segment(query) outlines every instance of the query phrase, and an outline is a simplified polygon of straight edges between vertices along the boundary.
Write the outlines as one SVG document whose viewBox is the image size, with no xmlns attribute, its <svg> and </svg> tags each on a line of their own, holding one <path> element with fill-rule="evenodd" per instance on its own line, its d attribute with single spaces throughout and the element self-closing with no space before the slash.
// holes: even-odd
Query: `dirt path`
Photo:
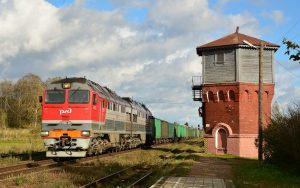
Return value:
<svg viewBox="0 0 300 188">
<path fill-rule="evenodd" d="M 202 154 L 199 154 L 200 156 L 198 160 L 194 162 L 193 166 L 191 167 L 191 171 L 189 175 L 189 176 L 200 177 L 212 177 L 224 179 L 230 179 L 232 178 L 231 167 L 230 163 L 224 159 L 208 157 L 203 157 Z"/>
<path fill-rule="evenodd" d="M 232 180 L 231 164 L 227 161 L 224 159 L 209 157 L 204 157 L 203 154 L 199 154 L 199 160 L 195 161 L 191 168 L 189 175 L 191 177 L 211 178 L 215 178 L 224 180 L 225 185 L 229 188 L 233 188 L 234 186 Z"/>
</svg>

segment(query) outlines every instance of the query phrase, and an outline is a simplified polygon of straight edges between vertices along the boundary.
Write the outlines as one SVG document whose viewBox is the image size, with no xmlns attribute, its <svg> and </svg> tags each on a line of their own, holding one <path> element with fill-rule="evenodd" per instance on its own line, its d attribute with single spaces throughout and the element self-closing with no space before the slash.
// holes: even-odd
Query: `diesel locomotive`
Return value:
<svg viewBox="0 0 300 188">
<path fill-rule="evenodd" d="M 121 150 L 133 148 L 146 144 L 166 142 L 172 141 L 177 136 L 184 137 L 181 132 L 182 126 L 172 124 L 172 128 L 167 122 L 161 121 L 153 117 L 151 112 L 145 105 L 130 98 L 121 97 L 111 90 L 85 78 L 65 78 L 51 83 L 46 87 L 40 99 L 42 106 L 42 125 L 41 136 L 44 141 L 47 157 L 84 157 L 88 155 L 95 155 L 100 154 L 108 150 Z M 190 129 L 193 133 L 192 137 L 197 137 L 196 128 L 194 132 Z M 168 128 L 164 128 L 167 124 Z M 186 133 L 185 137 L 189 137 Z"/>
</svg>

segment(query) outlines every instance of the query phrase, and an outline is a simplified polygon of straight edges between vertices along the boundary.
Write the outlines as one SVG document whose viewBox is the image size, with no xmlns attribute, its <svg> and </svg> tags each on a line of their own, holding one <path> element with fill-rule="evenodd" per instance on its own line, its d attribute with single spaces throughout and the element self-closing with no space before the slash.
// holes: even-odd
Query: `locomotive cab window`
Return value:
<svg viewBox="0 0 300 188">
<path fill-rule="evenodd" d="M 46 92 L 45 103 L 48 104 L 63 104 L 65 101 L 65 90 L 47 90 Z"/>
<path fill-rule="evenodd" d="M 87 90 L 69 90 L 68 97 L 68 101 L 69 103 L 78 104 L 85 104 L 89 103 L 89 91 Z"/>
</svg>

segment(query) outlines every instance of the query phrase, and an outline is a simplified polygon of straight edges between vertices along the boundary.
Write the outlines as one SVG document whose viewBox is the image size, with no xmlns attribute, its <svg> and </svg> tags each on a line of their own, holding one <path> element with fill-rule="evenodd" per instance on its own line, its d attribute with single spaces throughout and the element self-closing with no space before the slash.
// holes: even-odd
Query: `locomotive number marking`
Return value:
<svg viewBox="0 0 300 188">
<path fill-rule="evenodd" d="M 72 109 L 70 108 L 69 108 L 65 110 L 59 110 L 60 115 L 65 114 L 71 114 L 72 113 Z"/>
</svg>

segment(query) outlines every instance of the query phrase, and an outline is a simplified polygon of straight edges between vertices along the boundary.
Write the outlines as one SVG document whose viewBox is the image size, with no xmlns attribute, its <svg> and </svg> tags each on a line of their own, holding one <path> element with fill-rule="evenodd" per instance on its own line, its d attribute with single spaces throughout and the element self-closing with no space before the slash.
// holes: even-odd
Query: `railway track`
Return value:
<svg viewBox="0 0 300 188">
<path fill-rule="evenodd" d="M 59 166 L 60 164 L 51 160 L 44 160 L 40 161 L 23 164 L 17 165 L 0 168 L 0 180 L 2 180 L 8 177 L 16 176 L 16 175 L 33 172 L 36 171 L 41 171 L 41 170 L 54 168 Z"/>
<path fill-rule="evenodd" d="M 0 181 L 2 181 L 6 178 L 17 176 L 17 175 L 40 171 L 48 169 L 52 169 L 63 166 L 69 164 L 79 163 L 83 163 L 92 161 L 97 160 L 99 159 L 113 156 L 127 153 L 135 151 L 141 150 L 140 148 L 136 148 L 134 149 L 122 151 L 115 153 L 108 153 L 100 155 L 77 159 L 60 162 L 53 161 L 52 159 L 44 160 L 23 164 L 11 166 L 0 168 Z"/>
<path fill-rule="evenodd" d="M 121 151 L 114 153 L 109 153 L 83 158 L 65 161 L 63 162 L 57 162 L 50 159 L 37 161 L 24 164 L 22 164 L 11 166 L 4 167 L 0 168 L 0 182 L 1 182 L 8 178 L 12 178 L 18 175 L 25 174 L 33 172 L 37 172 L 45 170 L 49 170 L 72 164 L 78 164 L 82 163 L 89 162 L 103 158 L 119 155 L 127 153 L 137 151 L 142 149 L 140 148 L 136 148 L 129 150 Z M 163 144 L 159 144 L 151 147 L 148 149 L 154 148 L 158 148 L 169 144 L 170 143 L 167 143 Z M 135 180 L 135 184 L 132 184 L 132 187 L 136 187 L 133 185 L 138 185 L 141 180 L 143 179 L 139 180 Z M 144 177 L 145 179 L 148 175 Z"/>
<path fill-rule="evenodd" d="M 125 187 L 136 188 L 143 187 L 142 184 L 143 181 L 152 174 L 153 170 L 149 167 L 143 167 L 140 165 L 133 165 L 135 166 L 128 167 L 108 175 L 95 180 L 87 184 L 81 186 L 81 188 L 85 188 L 106 187 Z"/>
</svg>

